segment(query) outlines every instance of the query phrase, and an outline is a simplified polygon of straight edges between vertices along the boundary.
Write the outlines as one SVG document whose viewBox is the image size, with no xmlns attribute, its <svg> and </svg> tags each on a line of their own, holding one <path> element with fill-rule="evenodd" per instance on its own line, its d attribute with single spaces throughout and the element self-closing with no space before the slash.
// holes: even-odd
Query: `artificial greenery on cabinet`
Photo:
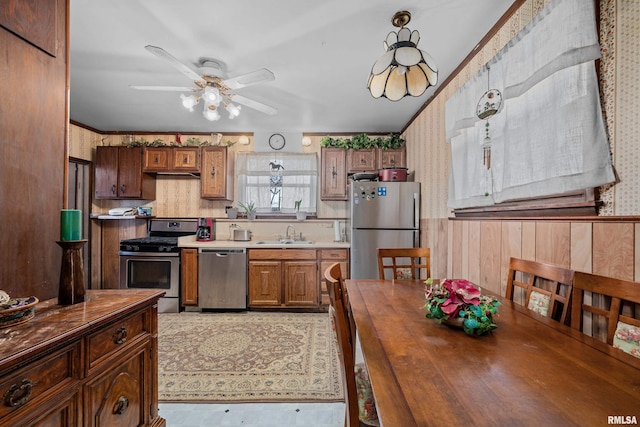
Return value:
<svg viewBox="0 0 640 427">
<path fill-rule="evenodd" d="M 357 150 L 366 149 L 379 148 L 383 150 L 400 148 L 404 146 L 405 140 L 398 134 L 391 134 L 387 136 L 381 136 L 372 138 L 368 134 L 362 133 L 349 138 L 334 138 L 328 135 L 321 139 L 321 146 L 331 148 L 341 148 L 346 150 L 351 149 Z"/>
</svg>

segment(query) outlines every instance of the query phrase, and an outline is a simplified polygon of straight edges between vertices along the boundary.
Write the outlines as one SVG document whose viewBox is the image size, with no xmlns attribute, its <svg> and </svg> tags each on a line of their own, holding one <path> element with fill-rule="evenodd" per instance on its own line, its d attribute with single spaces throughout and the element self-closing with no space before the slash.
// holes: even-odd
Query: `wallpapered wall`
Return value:
<svg viewBox="0 0 640 427">
<path fill-rule="evenodd" d="M 606 203 L 599 215 L 607 216 L 640 215 L 640 148 L 640 121 L 638 113 L 640 106 L 640 78 L 637 72 L 640 65 L 640 34 L 637 30 L 640 20 L 640 3 L 636 0 L 601 0 L 600 38 L 603 57 L 600 63 L 600 74 L 603 104 L 610 140 L 614 166 L 619 179 L 618 184 L 601 188 L 601 197 Z M 446 218 L 452 215 L 447 206 L 447 196 L 449 165 L 449 146 L 445 138 L 444 111 L 446 100 L 484 65 L 538 13 L 551 0 L 529 0 L 515 13 L 486 46 L 481 49 L 459 75 L 441 91 L 438 95 L 407 129 L 404 136 L 407 141 L 409 168 L 416 170 L 416 180 L 423 182 L 423 218 Z"/>
</svg>

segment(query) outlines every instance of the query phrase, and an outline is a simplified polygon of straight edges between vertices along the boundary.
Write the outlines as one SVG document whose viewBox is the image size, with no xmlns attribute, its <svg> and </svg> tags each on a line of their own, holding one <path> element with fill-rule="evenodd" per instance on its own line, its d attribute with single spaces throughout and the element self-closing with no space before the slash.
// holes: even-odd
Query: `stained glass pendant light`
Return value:
<svg viewBox="0 0 640 427">
<path fill-rule="evenodd" d="M 416 47 L 421 36 L 417 30 L 412 31 L 405 27 L 412 17 L 409 11 L 400 11 L 395 13 L 392 19 L 392 24 L 400 29 L 397 33 L 392 31 L 388 34 L 386 39 L 383 43 L 386 52 L 373 65 L 368 82 L 368 88 L 374 98 L 385 97 L 396 102 L 406 96 L 421 96 L 429 86 L 436 86 L 438 70 L 432 57 Z"/>
</svg>

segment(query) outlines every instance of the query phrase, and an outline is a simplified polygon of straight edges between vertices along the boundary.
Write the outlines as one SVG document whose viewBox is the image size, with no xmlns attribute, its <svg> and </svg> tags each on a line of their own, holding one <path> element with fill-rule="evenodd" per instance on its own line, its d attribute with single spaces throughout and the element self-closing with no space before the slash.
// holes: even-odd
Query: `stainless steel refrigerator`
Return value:
<svg viewBox="0 0 640 427">
<path fill-rule="evenodd" d="M 353 181 L 350 186 L 349 209 L 350 237 L 350 278 L 361 279 L 378 278 L 377 255 L 377 248 L 412 247 L 418 247 L 420 243 L 420 232 L 419 228 L 420 214 L 420 182 L 389 182 L 367 181 Z"/>
</svg>

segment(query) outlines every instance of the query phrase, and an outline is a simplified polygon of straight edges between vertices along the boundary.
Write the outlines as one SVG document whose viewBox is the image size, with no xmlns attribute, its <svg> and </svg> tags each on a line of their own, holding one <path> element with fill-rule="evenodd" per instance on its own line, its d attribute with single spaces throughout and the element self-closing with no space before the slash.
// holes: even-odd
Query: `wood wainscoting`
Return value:
<svg viewBox="0 0 640 427">
<path fill-rule="evenodd" d="M 576 270 L 630 280 L 640 281 L 640 218 L 618 217 L 593 217 L 589 218 L 521 219 L 422 219 L 422 245 L 431 248 L 432 266 L 432 276 L 438 277 L 466 278 L 481 286 L 504 295 L 510 257 L 514 257 L 555 264 Z"/>
</svg>

